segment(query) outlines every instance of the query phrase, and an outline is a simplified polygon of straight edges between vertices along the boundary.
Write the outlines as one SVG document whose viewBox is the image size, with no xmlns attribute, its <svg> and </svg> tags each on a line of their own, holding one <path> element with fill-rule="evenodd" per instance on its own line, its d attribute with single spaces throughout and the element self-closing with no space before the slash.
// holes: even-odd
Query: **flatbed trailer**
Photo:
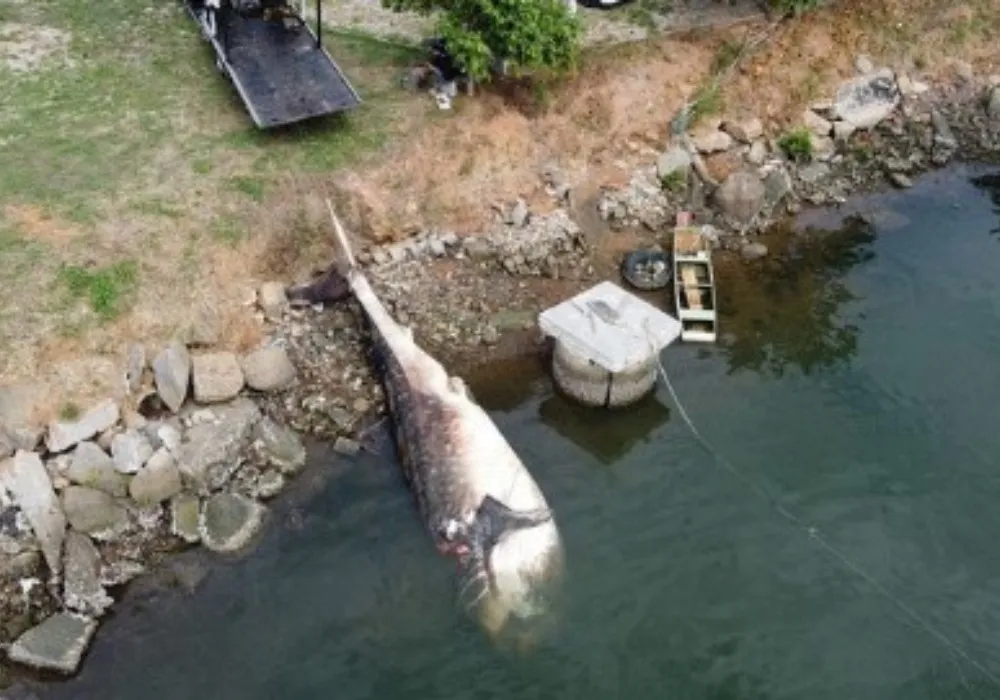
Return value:
<svg viewBox="0 0 1000 700">
<path fill-rule="evenodd" d="M 186 7 L 216 54 L 216 66 L 234 85 L 257 128 L 267 129 L 352 109 L 361 104 L 361 98 L 322 45 L 322 0 L 316 0 L 316 33 L 311 29 L 301 14 L 292 10 L 285 0 L 252 3 L 255 11 L 247 11 L 248 2 L 236 0 L 184 0 Z M 271 13 L 278 13 L 279 19 L 274 19 Z"/>
</svg>

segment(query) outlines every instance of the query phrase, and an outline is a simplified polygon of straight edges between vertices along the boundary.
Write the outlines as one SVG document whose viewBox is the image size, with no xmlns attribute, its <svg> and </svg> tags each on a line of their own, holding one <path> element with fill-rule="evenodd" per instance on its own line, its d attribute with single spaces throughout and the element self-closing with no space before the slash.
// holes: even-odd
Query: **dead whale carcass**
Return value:
<svg viewBox="0 0 1000 700">
<path fill-rule="evenodd" d="M 491 418 L 473 399 L 461 378 L 449 376 L 441 364 L 415 343 L 411 330 L 395 323 L 355 262 L 346 234 L 328 200 L 341 258 L 318 280 L 289 294 L 315 302 L 340 296 L 349 290 L 359 303 L 371 328 L 377 368 L 383 382 L 404 474 L 414 494 L 421 515 L 440 552 L 456 558 L 464 577 L 462 598 L 488 632 L 495 636 L 511 629 L 518 637 L 539 632 L 538 623 L 550 623 L 564 570 L 564 550 L 557 524 L 540 488 Z"/>
</svg>

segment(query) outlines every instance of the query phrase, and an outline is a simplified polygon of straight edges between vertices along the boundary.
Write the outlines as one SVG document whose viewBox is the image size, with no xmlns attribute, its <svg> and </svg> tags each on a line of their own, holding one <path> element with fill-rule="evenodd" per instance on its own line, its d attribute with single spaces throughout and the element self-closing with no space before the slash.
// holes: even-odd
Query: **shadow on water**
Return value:
<svg viewBox="0 0 1000 700">
<path fill-rule="evenodd" d="M 860 298 L 847 287 L 845 278 L 852 269 L 874 259 L 875 226 L 864 217 L 853 215 L 843 219 L 836 229 L 813 226 L 797 230 L 791 225 L 780 226 L 763 237 L 770 251 L 769 257 L 752 264 L 737 262 L 722 266 L 719 287 L 720 325 L 727 341 L 724 345 L 731 374 L 744 369 L 780 377 L 792 366 L 806 374 L 830 368 L 850 360 L 857 352 L 859 328 L 843 314 L 845 305 Z"/>
<path fill-rule="evenodd" d="M 995 172 L 982 175 L 970 177 L 972 184 L 986 192 L 992 203 L 996 214 L 1000 219 L 1000 173 Z M 990 234 L 1000 241 L 1000 221 L 998 224 L 990 230 Z"/>
</svg>

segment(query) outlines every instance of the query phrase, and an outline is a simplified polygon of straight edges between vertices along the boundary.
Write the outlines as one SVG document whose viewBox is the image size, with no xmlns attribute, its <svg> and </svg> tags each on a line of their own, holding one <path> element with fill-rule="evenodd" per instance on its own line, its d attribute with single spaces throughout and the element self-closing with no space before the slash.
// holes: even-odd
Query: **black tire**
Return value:
<svg viewBox="0 0 1000 700">
<path fill-rule="evenodd" d="M 628 253 L 623 260 L 621 267 L 621 275 L 631 286 L 643 291 L 652 291 L 665 288 L 670 282 L 672 277 L 671 257 L 668 252 L 642 249 Z M 656 264 L 656 269 L 652 272 L 647 271 L 646 267 Z"/>
</svg>

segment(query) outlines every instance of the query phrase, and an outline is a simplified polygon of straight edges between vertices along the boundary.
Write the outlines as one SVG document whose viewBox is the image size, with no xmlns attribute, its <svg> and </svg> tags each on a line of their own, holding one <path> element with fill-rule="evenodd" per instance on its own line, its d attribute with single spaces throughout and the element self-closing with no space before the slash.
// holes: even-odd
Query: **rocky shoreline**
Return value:
<svg viewBox="0 0 1000 700">
<path fill-rule="evenodd" d="M 360 450 L 364 432 L 382 410 L 382 393 L 366 356 L 366 336 L 349 301 L 329 309 L 291 306 L 280 283 L 268 283 L 257 292 L 258 317 L 270 339 L 243 357 L 175 340 L 149 360 L 140 345 L 129 348 L 121 360 L 126 399 L 105 401 L 43 427 L 6 416 L 0 439 L 0 648 L 15 665 L 66 674 L 74 673 L 98 627 L 124 585 L 152 567 L 166 554 L 198 543 L 217 553 L 243 550 L 267 521 L 267 504 L 305 464 L 304 434 L 329 440 L 345 455 Z M 955 83 L 931 86 L 904 72 L 876 68 L 859 56 L 857 73 L 830 101 L 811 105 L 794 134 L 767 134 L 758 118 L 709 122 L 673 140 L 661 154 L 635 170 L 625 186 L 604 188 L 594 206 L 610 230 L 603 238 L 630 234 L 629 244 L 656 245 L 680 208 L 693 209 L 699 223 L 713 227 L 720 250 L 752 260 L 769 254 L 765 246 L 751 237 L 804 207 L 838 205 L 850 195 L 886 186 L 907 187 L 916 175 L 956 160 L 997 162 L 1000 151 L 1000 77 L 981 81 L 962 69 Z M 435 230 L 395 244 L 358 251 L 373 285 L 397 319 L 413 327 L 419 343 L 458 370 L 505 352 L 507 339 L 519 337 L 534 348 L 536 313 L 603 278 L 617 277 L 617 259 L 571 218 L 572 177 L 553 166 L 540 173 L 557 208 L 550 214 L 535 214 L 521 199 L 499 210 L 488 231 L 473 237 Z M 31 402 L 8 391 L 6 405 Z"/>
</svg>

